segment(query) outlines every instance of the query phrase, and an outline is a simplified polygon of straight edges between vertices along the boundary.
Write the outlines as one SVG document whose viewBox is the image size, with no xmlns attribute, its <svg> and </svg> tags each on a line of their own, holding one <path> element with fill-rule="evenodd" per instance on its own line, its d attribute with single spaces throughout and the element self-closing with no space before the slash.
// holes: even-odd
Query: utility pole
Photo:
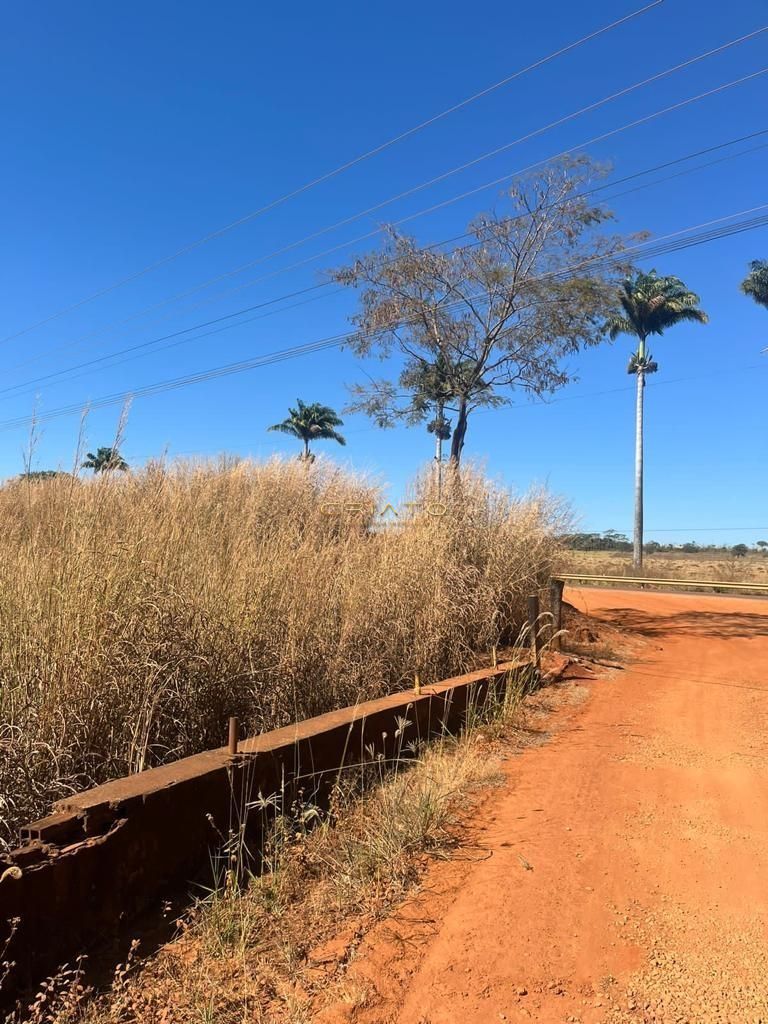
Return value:
<svg viewBox="0 0 768 1024">
<path fill-rule="evenodd" d="M 441 501 L 442 491 L 442 460 L 443 428 L 443 402 L 438 400 L 437 407 L 438 412 L 437 419 L 438 426 L 435 432 L 436 440 L 435 460 L 436 466 L 437 494 L 438 501 Z"/>
<path fill-rule="evenodd" d="M 633 566 L 635 570 L 641 570 L 643 562 L 644 477 L 644 452 L 643 435 L 644 431 L 643 414 L 643 404 L 645 381 L 645 374 L 643 368 L 637 370 L 635 461 L 635 498 L 634 521 L 633 554 Z"/>
</svg>

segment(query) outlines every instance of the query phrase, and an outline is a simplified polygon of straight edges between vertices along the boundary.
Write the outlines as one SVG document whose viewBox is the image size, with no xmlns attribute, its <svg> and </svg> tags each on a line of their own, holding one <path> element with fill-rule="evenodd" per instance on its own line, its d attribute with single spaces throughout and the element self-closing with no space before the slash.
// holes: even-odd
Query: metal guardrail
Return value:
<svg viewBox="0 0 768 1024">
<path fill-rule="evenodd" d="M 697 587 L 706 587 L 721 590 L 752 590 L 768 594 L 768 583 L 731 582 L 692 580 L 683 580 L 661 579 L 645 577 L 609 576 L 586 574 L 558 574 L 556 578 L 568 582 L 636 584 L 644 585 L 682 587 L 686 588 Z"/>
</svg>

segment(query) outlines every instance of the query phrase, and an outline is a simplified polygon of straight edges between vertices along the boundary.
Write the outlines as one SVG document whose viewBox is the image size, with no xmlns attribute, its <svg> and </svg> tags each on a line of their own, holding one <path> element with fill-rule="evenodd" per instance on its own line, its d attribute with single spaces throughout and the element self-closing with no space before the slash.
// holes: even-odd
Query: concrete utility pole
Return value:
<svg viewBox="0 0 768 1024">
<path fill-rule="evenodd" d="M 643 559 L 643 506 L 644 502 L 643 485 L 643 405 L 645 381 L 645 374 L 643 369 L 639 368 L 637 372 L 636 417 L 635 481 L 634 535 L 633 540 L 633 567 L 637 570 L 642 569 Z"/>
<path fill-rule="evenodd" d="M 437 419 L 438 427 L 435 432 L 436 438 L 436 446 L 435 455 L 436 471 L 437 493 L 438 501 L 441 501 L 442 489 L 442 450 L 443 440 L 442 436 L 443 430 L 443 411 L 444 407 L 442 402 L 438 402 L 437 408 L 438 412 Z"/>
<path fill-rule="evenodd" d="M 435 455 L 436 471 L 437 493 L 438 500 L 441 500 L 442 484 L 442 439 L 438 431 L 436 439 L 436 451 Z"/>
</svg>

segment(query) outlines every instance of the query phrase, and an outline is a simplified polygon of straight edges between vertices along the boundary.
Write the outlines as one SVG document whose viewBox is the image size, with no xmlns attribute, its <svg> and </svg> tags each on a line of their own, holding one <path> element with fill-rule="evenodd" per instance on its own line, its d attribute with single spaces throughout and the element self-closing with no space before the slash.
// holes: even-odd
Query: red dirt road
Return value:
<svg viewBox="0 0 768 1024">
<path fill-rule="evenodd" d="M 481 805 L 471 823 L 478 855 L 431 868 L 424 891 L 404 906 L 393 926 L 401 937 L 400 946 L 373 933 L 363 944 L 348 981 L 346 1020 L 401 1024 L 483 1024 L 502 1021 L 664 1024 L 768 1024 L 768 602 L 736 598 L 572 589 L 567 598 L 581 610 L 644 638 L 625 668 L 588 683 L 589 699 L 567 711 L 553 740 L 506 762 L 506 785 Z"/>
</svg>

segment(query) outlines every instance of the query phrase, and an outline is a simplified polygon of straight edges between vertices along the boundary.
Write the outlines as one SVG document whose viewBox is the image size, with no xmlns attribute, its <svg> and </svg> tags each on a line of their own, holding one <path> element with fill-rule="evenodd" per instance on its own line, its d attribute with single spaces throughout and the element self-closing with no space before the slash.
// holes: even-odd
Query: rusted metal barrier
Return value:
<svg viewBox="0 0 768 1024">
<path fill-rule="evenodd" d="M 551 649 L 555 651 L 561 651 L 561 633 L 563 626 L 562 609 L 563 611 L 563 602 L 564 580 L 560 578 L 553 578 L 550 582 L 550 609 L 552 617 L 552 621 L 550 641 Z"/>
<path fill-rule="evenodd" d="M 557 579 L 567 582 L 573 582 L 646 585 L 690 588 L 694 587 L 703 587 L 721 590 L 755 591 L 768 594 L 768 584 L 741 582 L 730 582 L 691 580 L 677 580 L 642 577 L 609 576 L 590 574 L 558 574 Z"/>
<path fill-rule="evenodd" d="M 538 594 L 529 595 L 527 602 L 528 614 L 527 618 L 532 659 L 537 670 L 540 665 L 541 646 L 539 633 L 540 627 L 539 617 L 540 615 L 540 603 Z"/>
<path fill-rule="evenodd" d="M 270 803 L 262 798 L 278 795 L 286 809 L 301 790 L 305 798 L 322 800 L 343 767 L 407 755 L 409 747 L 461 729 L 470 708 L 482 707 L 493 693 L 501 696 L 512 671 L 530 664 L 525 660 L 506 663 L 313 718 L 257 737 L 238 741 L 238 722 L 230 720 L 229 745 L 102 785 L 56 803 L 51 815 L 22 829 L 23 845 L 0 861 L 0 952 L 16 918 L 18 922 L 6 958 L 16 962 L 15 984 L 36 984 L 42 977 L 100 942 L 131 937 L 131 925 L 142 911 L 161 906 L 161 898 L 197 879 L 225 838 L 240 838 L 257 851 L 274 811 L 254 810 Z M 0 998 L 8 996 L 7 984 Z"/>
</svg>

